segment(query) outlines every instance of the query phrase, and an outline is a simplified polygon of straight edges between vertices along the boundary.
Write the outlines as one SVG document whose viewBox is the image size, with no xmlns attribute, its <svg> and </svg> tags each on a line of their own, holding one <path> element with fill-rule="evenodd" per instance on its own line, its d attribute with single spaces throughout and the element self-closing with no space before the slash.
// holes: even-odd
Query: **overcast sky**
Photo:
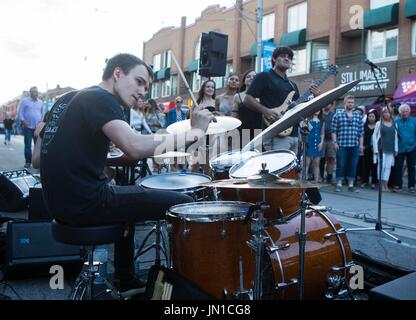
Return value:
<svg viewBox="0 0 416 320">
<path fill-rule="evenodd" d="M 62 87 L 71 86 L 78 89 L 99 83 L 105 59 L 121 52 L 127 52 L 142 56 L 142 44 L 163 27 L 173 26 L 179 27 L 181 16 L 187 16 L 187 25 L 192 23 L 208 5 L 219 4 L 229 8 L 234 4 L 232 0 L 101 0 L 0 0 L 0 47 L 1 57 L 0 104 L 14 98 L 35 84 L 43 93 L 47 86 L 54 89 L 58 83 Z"/>
</svg>

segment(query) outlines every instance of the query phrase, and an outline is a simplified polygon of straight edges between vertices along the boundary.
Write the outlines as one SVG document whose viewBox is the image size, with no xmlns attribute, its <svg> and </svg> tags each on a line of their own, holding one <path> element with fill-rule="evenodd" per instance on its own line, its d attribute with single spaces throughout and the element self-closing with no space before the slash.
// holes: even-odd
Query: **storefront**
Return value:
<svg viewBox="0 0 416 320">
<path fill-rule="evenodd" d="M 373 108 L 378 109 L 381 98 L 381 92 L 377 85 L 376 79 L 370 67 L 366 64 L 355 64 L 357 65 L 344 66 L 340 67 L 338 77 L 337 75 L 336 82 L 337 86 L 357 80 L 361 78 L 361 82 L 348 93 L 352 95 L 356 98 L 356 105 L 365 105 L 367 111 Z M 380 70 L 376 70 L 376 72 L 380 85 L 386 96 L 387 101 L 392 101 L 395 93 L 397 80 L 397 62 L 395 61 L 377 64 L 380 66 Z M 343 100 L 339 100 L 338 106 L 343 104 Z"/>
</svg>

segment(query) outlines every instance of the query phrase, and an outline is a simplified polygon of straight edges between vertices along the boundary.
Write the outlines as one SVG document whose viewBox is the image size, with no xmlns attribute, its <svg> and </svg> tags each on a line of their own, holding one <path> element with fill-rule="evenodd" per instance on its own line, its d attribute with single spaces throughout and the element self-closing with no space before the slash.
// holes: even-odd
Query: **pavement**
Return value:
<svg viewBox="0 0 416 320">
<path fill-rule="evenodd" d="M 342 227 L 347 229 L 347 235 L 353 252 L 407 272 L 416 271 L 416 195 L 408 192 L 404 189 L 401 193 L 382 193 L 380 205 L 378 190 L 366 189 L 360 189 L 359 193 L 348 192 L 346 186 L 341 193 L 336 193 L 333 186 L 323 186 L 321 190 L 322 200 L 319 206 L 324 206 L 341 223 Z M 62 300 L 67 298 L 73 277 L 69 276 L 66 280 L 64 290 L 51 290 L 49 286 L 50 277 L 40 278 L 27 278 L 6 280 L 9 286 L 0 285 L 0 291 L 14 299 L 33 300 Z M 12 136 L 12 145 L 4 146 L 1 138 L 0 153 L 0 171 L 5 171 L 23 168 L 24 163 L 23 150 L 23 136 Z M 389 231 L 394 236 L 400 238 L 401 244 L 384 233 L 375 229 L 378 214 L 380 214 L 383 229 L 394 227 L 395 231 Z M 151 267 L 152 261 L 151 251 L 141 258 L 141 269 L 146 270 Z M 147 226 L 137 226 L 137 242 L 140 243 L 149 229 Z M 14 215 L 19 218 L 25 218 L 27 214 L 26 210 L 18 213 L 12 213 L 0 212 L 0 216 L 9 216 Z M 110 274 L 112 270 L 112 253 L 110 246 L 109 270 Z M 370 228 L 370 231 L 350 231 L 351 228 Z M 32 173 L 37 173 L 32 168 Z"/>
</svg>

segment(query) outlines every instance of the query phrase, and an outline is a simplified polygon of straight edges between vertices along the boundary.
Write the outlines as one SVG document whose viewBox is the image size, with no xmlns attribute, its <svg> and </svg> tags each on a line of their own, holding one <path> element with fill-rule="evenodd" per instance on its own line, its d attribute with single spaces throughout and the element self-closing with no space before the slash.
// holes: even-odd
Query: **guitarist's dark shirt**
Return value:
<svg viewBox="0 0 416 320">
<path fill-rule="evenodd" d="M 295 101 L 299 98 L 299 91 L 297 85 L 288 79 L 286 75 L 284 79 L 273 70 L 269 70 L 271 71 L 259 73 L 255 78 L 249 88 L 247 94 L 252 96 L 252 97 L 260 99 L 260 103 L 264 106 L 272 109 L 278 107 L 284 103 L 286 99 L 290 92 L 295 91 L 296 93 L 292 100 Z M 297 128 L 294 128 L 292 135 L 295 134 L 297 137 Z"/>
</svg>

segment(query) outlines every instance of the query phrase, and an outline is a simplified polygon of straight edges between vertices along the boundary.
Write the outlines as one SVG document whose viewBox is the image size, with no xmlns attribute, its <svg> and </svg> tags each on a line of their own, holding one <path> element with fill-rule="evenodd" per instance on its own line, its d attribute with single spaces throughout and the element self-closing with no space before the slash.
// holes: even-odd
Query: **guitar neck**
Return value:
<svg viewBox="0 0 416 320">
<path fill-rule="evenodd" d="M 306 90 L 308 91 L 296 100 L 296 104 L 302 103 L 308 101 L 309 96 L 312 94 L 311 90 Z M 330 74 L 331 73 L 326 73 L 323 77 L 316 81 L 316 85 L 319 87 L 320 86 L 329 78 Z"/>
</svg>

